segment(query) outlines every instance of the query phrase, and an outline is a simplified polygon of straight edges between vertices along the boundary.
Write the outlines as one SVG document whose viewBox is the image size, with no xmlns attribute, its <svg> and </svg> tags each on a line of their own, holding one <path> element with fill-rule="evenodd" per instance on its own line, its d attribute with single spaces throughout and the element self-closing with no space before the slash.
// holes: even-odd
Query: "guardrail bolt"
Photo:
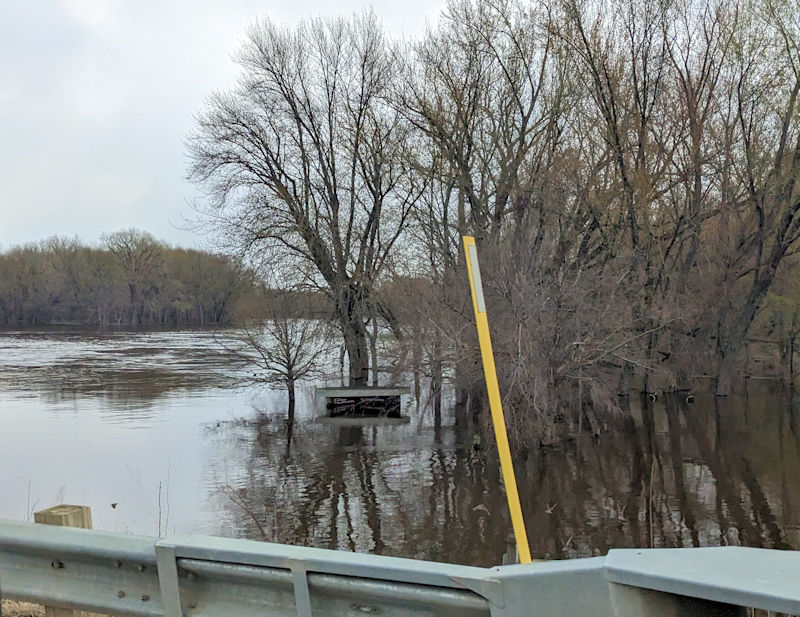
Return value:
<svg viewBox="0 0 800 617">
<path fill-rule="evenodd" d="M 188 572 L 187 574 L 187 578 L 191 581 L 195 580 L 197 577 L 197 575 L 193 572 Z"/>
<path fill-rule="evenodd" d="M 64 563 L 59 560 L 53 560 L 51 563 L 51 567 L 54 569 L 63 569 L 64 567 Z"/>
<path fill-rule="evenodd" d="M 191 609 L 193 609 L 197 608 L 197 602 L 195 601 L 190 601 L 187 603 L 187 607 Z"/>
<path fill-rule="evenodd" d="M 145 565 L 141 564 L 140 563 L 137 567 L 137 570 L 140 572 L 144 572 L 146 567 Z"/>
<path fill-rule="evenodd" d="M 123 590 L 119 590 L 117 594 L 118 598 L 123 598 L 127 595 L 126 594 Z"/>
<path fill-rule="evenodd" d="M 150 596 L 146 594 L 144 594 L 141 596 L 141 600 L 145 602 L 150 600 Z"/>
</svg>

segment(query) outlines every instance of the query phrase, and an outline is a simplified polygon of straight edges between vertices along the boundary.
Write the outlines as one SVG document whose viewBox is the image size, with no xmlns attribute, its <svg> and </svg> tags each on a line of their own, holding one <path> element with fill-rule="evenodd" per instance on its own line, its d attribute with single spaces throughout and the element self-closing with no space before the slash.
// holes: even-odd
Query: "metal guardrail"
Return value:
<svg viewBox="0 0 800 617">
<path fill-rule="evenodd" d="M 800 552 L 739 548 L 613 550 L 605 557 L 481 568 L 213 537 L 183 536 L 159 539 L 0 520 L 0 593 L 3 597 L 92 612 L 135 617 L 247 617 L 251 616 L 334 617 L 369 615 L 405 617 L 438 616 L 541 617 L 648 617 L 740 614 L 743 606 L 800 615 Z"/>
</svg>

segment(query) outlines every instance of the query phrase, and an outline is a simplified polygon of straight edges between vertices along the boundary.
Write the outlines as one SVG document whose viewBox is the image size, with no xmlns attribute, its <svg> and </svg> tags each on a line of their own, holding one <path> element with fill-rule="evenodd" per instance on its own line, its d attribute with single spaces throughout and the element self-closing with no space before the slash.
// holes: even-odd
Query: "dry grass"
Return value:
<svg viewBox="0 0 800 617">
<path fill-rule="evenodd" d="M 46 617 L 45 607 L 41 605 L 27 602 L 8 600 L 2 600 L 2 604 L 0 607 L 0 616 L 5 617 Z M 86 612 L 74 611 L 75 617 L 109 617 L 101 614 Z M 66 610 L 57 614 L 63 614 Z"/>
<path fill-rule="evenodd" d="M 43 606 L 31 603 L 8 600 L 3 600 L 0 614 L 4 617 L 45 617 L 45 610 Z"/>
</svg>

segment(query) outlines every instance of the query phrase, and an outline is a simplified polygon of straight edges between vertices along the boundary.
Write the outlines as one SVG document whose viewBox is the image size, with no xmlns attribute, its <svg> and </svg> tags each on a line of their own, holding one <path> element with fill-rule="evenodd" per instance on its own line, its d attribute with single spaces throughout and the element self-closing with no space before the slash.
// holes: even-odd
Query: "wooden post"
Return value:
<svg viewBox="0 0 800 617">
<path fill-rule="evenodd" d="M 67 505 L 66 504 L 56 506 L 43 510 L 34 513 L 34 521 L 37 523 L 58 526 L 65 526 L 89 529 L 92 529 L 91 510 L 89 506 Z"/>
<path fill-rule="evenodd" d="M 34 513 L 34 521 L 37 523 L 58 526 L 65 526 L 89 529 L 92 529 L 91 510 L 89 506 L 69 505 L 64 504 L 56 506 L 43 510 Z M 88 617 L 95 614 L 67 609 L 45 606 L 45 613 L 46 617 Z"/>
</svg>

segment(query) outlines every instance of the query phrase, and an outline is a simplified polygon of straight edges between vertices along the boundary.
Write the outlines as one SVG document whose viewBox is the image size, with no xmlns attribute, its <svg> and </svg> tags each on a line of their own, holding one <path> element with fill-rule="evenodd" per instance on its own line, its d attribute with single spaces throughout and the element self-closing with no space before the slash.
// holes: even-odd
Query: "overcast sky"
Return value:
<svg viewBox="0 0 800 617">
<path fill-rule="evenodd" d="M 290 26 L 307 17 L 323 14 L 350 14 L 370 4 L 357 0 L 145 0 L 1 0 L 0 9 L 0 250 L 52 236 L 79 236 L 84 242 L 95 243 L 102 233 L 130 227 L 143 229 L 166 241 L 183 246 L 204 246 L 208 240 L 181 229 L 182 217 L 192 215 L 186 202 L 195 196 L 194 188 L 184 180 L 186 165 L 184 138 L 192 127 L 192 117 L 211 91 L 232 86 L 239 69 L 231 60 L 249 24 L 263 15 Z M 392 36 L 414 36 L 423 32 L 426 22 L 435 22 L 444 0 L 376 0 L 371 4 Z"/>
</svg>

